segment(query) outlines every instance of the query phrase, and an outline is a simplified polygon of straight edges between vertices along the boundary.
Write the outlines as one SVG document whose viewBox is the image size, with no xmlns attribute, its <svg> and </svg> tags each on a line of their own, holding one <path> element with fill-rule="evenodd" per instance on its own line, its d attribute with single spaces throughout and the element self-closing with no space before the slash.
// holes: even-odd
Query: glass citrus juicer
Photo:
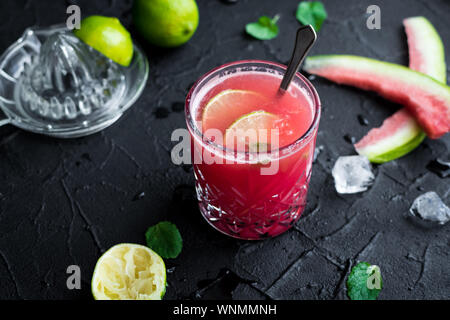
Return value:
<svg viewBox="0 0 450 320">
<path fill-rule="evenodd" d="M 124 67 L 112 61 L 77 38 L 64 26 L 61 25 L 43 28 L 27 28 L 23 35 L 4 52 L 0 59 L 0 108 L 4 115 L 0 114 L 0 126 L 10 124 L 28 131 L 61 138 L 80 137 L 100 131 L 115 122 L 137 99 L 144 89 L 148 74 L 148 61 L 140 48 L 134 44 L 134 55 L 129 67 Z"/>
</svg>

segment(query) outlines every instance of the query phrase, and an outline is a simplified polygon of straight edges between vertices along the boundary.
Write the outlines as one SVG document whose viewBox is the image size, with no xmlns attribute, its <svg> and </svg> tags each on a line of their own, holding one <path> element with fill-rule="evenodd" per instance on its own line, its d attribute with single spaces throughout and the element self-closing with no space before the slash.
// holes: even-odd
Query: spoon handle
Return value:
<svg viewBox="0 0 450 320">
<path fill-rule="evenodd" d="M 302 27 L 298 29 L 296 36 L 296 40 L 294 50 L 290 60 L 285 74 L 282 80 L 280 87 L 281 91 L 286 91 L 288 88 L 293 78 L 307 54 L 317 38 L 316 34 L 313 27 L 311 25 L 307 25 Z"/>
</svg>

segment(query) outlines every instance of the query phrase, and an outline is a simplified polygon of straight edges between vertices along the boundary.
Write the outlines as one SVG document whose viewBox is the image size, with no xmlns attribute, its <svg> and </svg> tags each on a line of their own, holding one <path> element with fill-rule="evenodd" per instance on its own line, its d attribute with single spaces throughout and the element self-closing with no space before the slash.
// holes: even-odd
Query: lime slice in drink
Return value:
<svg viewBox="0 0 450 320">
<path fill-rule="evenodd" d="M 203 110 L 202 117 L 202 124 L 203 128 L 213 129 L 217 129 L 223 132 L 232 125 L 233 122 L 242 115 L 258 110 L 265 102 L 265 98 L 260 94 L 252 91 L 228 89 L 221 92 L 212 98 L 207 104 Z"/>
<path fill-rule="evenodd" d="M 244 115 L 237 119 L 225 132 L 225 136 L 224 140 L 227 147 L 236 146 L 239 152 L 239 146 L 246 146 L 250 152 L 266 152 L 270 143 L 269 138 L 271 134 L 270 130 L 275 128 L 274 124 L 279 118 L 273 114 L 262 110 L 258 110 Z M 262 140 L 262 134 L 266 135 L 264 140 Z M 259 130 L 267 130 L 264 132 Z"/>
<path fill-rule="evenodd" d="M 161 300 L 165 293 L 166 283 L 166 272 L 165 265 L 161 257 L 147 247 L 140 245 L 123 243 L 114 246 L 104 253 L 97 262 L 93 275 L 91 284 L 93 297 L 97 300 Z"/>
<path fill-rule="evenodd" d="M 117 18 L 94 15 L 82 20 L 80 29 L 74 31 L 74 34 L 84 42 L 117 63 L 124 66 L 128 66 L 132 60 L 133 54 L 133 43 L 129 32 L 125 29 Z"/>
</svg>

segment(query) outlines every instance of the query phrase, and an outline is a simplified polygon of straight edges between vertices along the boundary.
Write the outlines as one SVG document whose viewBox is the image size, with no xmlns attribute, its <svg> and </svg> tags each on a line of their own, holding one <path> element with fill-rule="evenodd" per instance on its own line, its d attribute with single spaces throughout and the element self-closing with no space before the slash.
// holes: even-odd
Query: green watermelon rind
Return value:
<svg viewBox="0 0 450 320">
<path fill-rule="evenodd" d="M 427 70 L 415 70 L 420 71 L 426 74 L 440 82 L 445 84 L 447 81 L 447 72 L 445 58 L 445 47 L 439 34 L 429 20 L 424 17 L 420 16 L 418 17 L 413 17 L 405 19 L 404 22 L 405 28 L 413 27 L 421 32 L 420 46 L 423 54 L 432 57 L 430 60 L 432 63 Z"/>
<path fill-rule="evenodd" d="M 424 17 L 421 16 L 417 17 L 412 17 L 405 19 L 403 23 L 408 37 L 410 60 L 413 52 L 416 48 L 411 48 L 411 41 L 410 36 L 415 36 L 416 46 L 420 44 L 421 55 L 432 55 L 432 59 L 427 61 L 424 69 L 420 70 L 411 69 L 416 71 L 420 71 L 443 83 L 446 83 L 446 76 L 445 50 L 441 38 L 436 30 L 429 20 Z M 415 119 L 412 123 L 410 121 L 404 126 L 413 133 L 400 141 L 391 141 L 391 147 L 386 152 L 386 148 L 380 148 L 381 150 L 370 150 L 366 148 L 358 148 L 355 144 L 355 148 L 358 154 L 365 155 L 371 162 L 380 164 L 394 160 L 404 156 L 418 147 L 427 136 L 419 126 Z M 417 34 L 417 29 L 420 34 Z"/>
<path fill-rule="evenodd" d="M 391 161 L 399 158 L 407 154 L 419 146 L 426 137 L 426 135 L 420 128 L 416 133 L 411 139 L 406 142 L 402 141 L 400 146 L 397 146 L 393 149 L 389 151 L 382 153 L 384 151 L 380 151 L 380 153 L 374 152 L 365 152 L 364 148 L 360 149 L 357 149 L 358 154 L 366 156 L 370 162 L 379 164 Z"/>
<path fill-rule="evenodd" d="M 366 156 L 371 162 L 378 163 L 388 162 L 408 153 L 420 144 L 425 139 L 426 135 L 416 121 L 407 110 L 402 109 L 386 119 L 380 127 L 372 129 L 366 136 L 357 143 L 354 146 L 358 154 Z"/>
<path fill-rule="evenodd" d="M 446 78 L 445 50 L 441 39 L 438 33 L 432 24 L 425 17 L 412 17 L 404 20 L 404 25 L 407 32 L 410 55 L 417 53 L 423 60 L 416 64 L 415 68 L 411 69 L 404 67 L 370 59 L 373 62 L 378 62 L 382 73 L 393 70 L 386 70 L 386 66 L 396 66 L 401 67 L 395 70 L 407 70 L 413 73 L 422 73 L 427 75 L 436 82 L 443 83 L 445 88 Z M 372 163 L 384 163 L 401 157 L 407 154 L 419 146 L 426 137 L 425 133 L 414 118 L 412 116 L 409 122 L 402 124 L 399 128 L 403 133 L 399 131 L 394 132 L 390 138 L 382 138 L 377 142 L 358 148 L 356 143 L 355 148 L 358 153 L 367 157 Z M 307 71 L 314 63 L 314 57 L 306 59 L 305 68 Z M 345 56 L 330 55 L 326 56 L 317 56 L 318 59 L 329 57 L 343 57 L 352 59 L 355 56 Z M 355 57 L 356 58 L 368 59 L 369 58 Z M 326 63 L 319 67 L 326 66 Z M 380 143 L 379 147 L 376 143 Z"/>
<path fill-rule="evenodd" d="M 448 131 L 450 124 L 445 119 L 450 117 L 450 87 L 424 74 L 400 65 L 364 57 L 348 55 L 320 55 L 307 58 L 304 66 L 304 70 L 310 73 L 327 78 L 334 82 L 346 84 L 368 90 L 379 91 L 371 86 L 377 82 L 359 85 L 354 81 L 358 77 L 352 78 L 351 76 L 346 80 L 345 75 L 347 69 L 351 72 L 354 70 L 367 78 L 371 75 L 377 77 L 386 78 L 394 82 L 398 82 L 410 88 L 419 88 L 428 93 L 429 96 L 437 97 L 447 108 L 442 116 L 438 110 L 429 110 L 430 114 L 419 114 L 424 125 L 428 126 L 428 130 L 424 130 L 430 138 L 437 139 Z M 383 95 L 391 95 L 394 91 L 387 86 L 382 87 L 384 92 L 378 92 Z M 407 95 L 404 90 L 402 95 Z M 422 112 L 425 110 L 419 111 L 414 112 Z M 440 124 L 435 121 L 438 120 Z"/>
<path fill-rule="evenodd" d="M 412 70 L 407 67 L 401 65 L 360 56 L 348 55 L 331 54 L 329 55 L 318 55 L 309 57 L 305 59 L 304 70 L 310 73 L 321 75 L 314 71 L 314 70 L 326 68 L 328 66 L 336 67 L 337 65 L 346 67 L 364 69 L 365 71 L 386 77 L 389 73 L 392 79 L 397 79 L 402 82 L 422 88 L 440 97 L 450 104 L 450 88 L 446 85 L 429 76 L 419 72 Z"/>
</svg>

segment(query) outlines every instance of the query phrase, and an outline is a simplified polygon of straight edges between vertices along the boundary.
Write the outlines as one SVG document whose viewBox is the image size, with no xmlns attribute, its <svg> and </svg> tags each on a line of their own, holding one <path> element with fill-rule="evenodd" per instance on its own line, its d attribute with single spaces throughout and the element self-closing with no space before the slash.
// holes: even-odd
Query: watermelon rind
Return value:
<svg viewBox="0 0 450 320">
<path fill-rule="evenodd" d="M 355 147 L 358 153 L 358 154 L 366 156 L 370 162 L 379 164 L 391 161 L 399 158 L 407 154 L 419 146 L 424 139 L 426 138 L 426 134 L 418 127 L 412 127 L 413 131 L 408 137 L 403 136 L 400 138 L 391 137 L 389 142 L 389 146 L 385 146 L 381 145 L 377 146 L 373 146 L 372 148 L 367 147 L 359 148 Z"/>
<path fill-rule="evenodd" d="M 429 76 L 400 65 L 358 56 L 346 55 L 322 55 L 306 58 L 304 68 L 307 72 L 324 77 L 335 82 L 355 86 L 367 90 L 377 91 L 381 95 L 395 102 L 410 104 L 412 108 L 409 109 L 419 122 L 430 138 L 437 139 L 450 130 L 450 88 Z M 415 90 L 420 90 L 421 96 L 410 95 Z M 439 103 L 436 107 L 424 107 L 429 103 Z M 387 80 L 382 82 L 379 78 Z"/>
<path fill-rule="evenodd" d="M 386 78 L 390 77 L 402 83 L 426 90 L 432 94 L 441 97 L 445 102 L 450 104 L 450 88 L 446 85 L 422 73 L 412 70 L 407 67 L 401 65 L 360 56 L 350 55 L 342 55 L 337 54 L 333 55 L 320 55 L 308 57 L 305 61 L 304 70 L 309 73 L 318 75 L 330 79 L 325 72 L 320 72 L 329 68 L 336 68 L 341 67 L 359 71 L 363 71 Z M 354 86 L 355 84 L 350 84 Z"/>
<path fill-rule="evenodd" d="M 406 18 L 403 22 L 407 36 L 408 42 L 410 62 L 410 68 L 428 75 L 442 83 L 446 83 L 446 68 L 444 46 L 440 37 L 436 30 L 429 20 L 423 16 Z M 373 163 L 383 163 L 397 159 L 409 153 L 418 147 L 426 137 L 426 135 L 412 115 L 410 115 L 410 120 L 400 124 L 399 133 L 394 133 L 387 137 L 382 138 L 380 141 L 360 147 L 370 136 L 388 129 L 384 126 L 372 129 L 358 142 L 354 146 L 359 155 L 364 155 Z M 385 120 L 386 122 L 394 118 L 395 114 Z M 398 111 L 397 113 L 402 112 L 406 111 Z"/>
<path fill-rule="evenodd" d="M 386 119 L 381 127 L 373 129 L 357 143 L 353 146 L 359 154 L 364 155 L 373 163 L 384 163 L 402 157 L 416 148 L 427 137 L 418 122 L 405 108 Z M 408 39 L 410 62 L 410 69 L 424 74 L 445 85 L 446 79 L 445 49 L 439 34 L 431 23 L 425 17 L 411 17 L 403 21 Z M 368 63 L 373 63 L 373 73 L 384 72 L 399 79 L 406 76 L 402 70 L 408 69 L 400 66 L 391 70 L 385 69 L 396 65 L 366 58 L 353 56 L 335 55 L 309 57 L 305 64 L 304 69 L 311 73 L 319 75 L 334 81 L 358 86 L 357 79 L 346 80 L 335 74 L 333 80 L 333 70 L 327 69 L 327 64 L 332 68 L 339 67 L 333 59 L 339 58 L 346 63 L 351 63 L 346 66 L 350 70 L 356 70 L 351 61 L 359 66 L 367 67 Z M 432 132 L 431 137 L 436 138 L 449 130 L 448 124 L 450 115 L 448 93 L 443 93 L 446 109 L 442 114 L 430 114 L 437 118 L 442 117 L 448 121 L 440 121 L 444 130 Z M 365 89 L 374 89 L 374 85 L 362 82 L 359 87 Z M 417 77 L 412 76 L 413 80 L 409 77 L 405 84 L 416 83 Z M 382 84 L 380 90 L 384 90 L 386 85 Z M 410 98 L 404 96 L 404 101 Z"/>
<path fill-rule="evenodd" d="M 403 21 L 407 35 L 410 61 L 410 68 L 428 75 L 440 82 L 446 83 L 447 79 L 447 73 L 445 59 L 445 52 L 444 45 L 438 33 L 429 20 L 424 17 L 421 16 L 408 18 Z M 417 59 L 423 60 L 422 64 L 417 63 Z M 417 57 L 418 54 L 421 57 Z"/>
</svg>

